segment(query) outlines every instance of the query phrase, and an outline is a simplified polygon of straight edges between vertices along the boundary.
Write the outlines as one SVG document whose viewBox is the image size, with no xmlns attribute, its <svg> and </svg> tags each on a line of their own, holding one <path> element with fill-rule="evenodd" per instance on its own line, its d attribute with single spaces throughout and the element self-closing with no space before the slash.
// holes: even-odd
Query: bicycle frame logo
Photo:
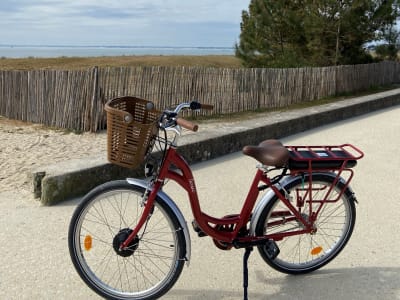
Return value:
<svg viewBox="0 0 400 300">
<path fill-rule="evenodd" d="M 189 179 L 188 178 L 189 185 L 192 193 L 197 193 L 195 182 L 193 178 Z"/>
</svg>

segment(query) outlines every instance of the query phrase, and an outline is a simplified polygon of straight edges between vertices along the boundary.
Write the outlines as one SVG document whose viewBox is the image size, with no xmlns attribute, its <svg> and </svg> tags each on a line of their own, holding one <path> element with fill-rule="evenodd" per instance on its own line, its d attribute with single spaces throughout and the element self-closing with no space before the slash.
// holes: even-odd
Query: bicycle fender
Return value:
<svg viewBox="0 0 400 300">
<path fill-rule="evenodd" d="M 167 194 L 160 190 L 157 195 L 173 212 L 176 216 L 183 231 L 185 239 L 186 246 L 186 250 L 185 259 L 188 267 L 190 262 L 191 254 L 191 241 L 187 223 L 182 213 L 178 207 L 175 203 Z M 139 186 L 145 189 L 148 188 L 148 183 L 147 181 L 134 178 L 127 178 L 126 181 L 130 184 Z"/>
<path fill-rule="evenodd" d="M 274 198 L 275 194 L 271 188 L 268 191 L 257 204 L 254 209 L 250 224 L 249 234 L 252 236 L 255 236 L 255 229 L 259 218 L 262 212 L 269 202 Z M 275 185 L 279 191 L 283 191 L 283 189 L 302 176 L 298 175 L 296 176 L 290 176 L 286 177 L 276 184 Z M 318 174 L 330 176 L 334 179 L 336 178 L 336 173 L 327 172 L 321 173 L 323 172 L 314 173 L 312 174 L 320 175 Z M 354 194 L 350 186 L 347 187 L 347 188 L 351 194 Z M 339 180 L 343 183 L 344 179 L 340 177 Z"/>
</svg>

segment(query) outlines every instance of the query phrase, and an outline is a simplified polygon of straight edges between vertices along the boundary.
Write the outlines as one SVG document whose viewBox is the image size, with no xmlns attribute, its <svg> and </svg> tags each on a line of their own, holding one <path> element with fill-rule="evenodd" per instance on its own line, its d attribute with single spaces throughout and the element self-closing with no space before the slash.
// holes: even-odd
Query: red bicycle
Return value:
<svg viewBox="0 0 400 300">
<path fill-rule="evenodd" d="M 153 299 L 162 296 L 174 285 L 181 273 L 184 263 L 190 261 L 191 247 L 188 226 L 181 212 L 170 196 L 163 192 L 163 187 L 169 179 L 175 181 L 187 192 L 194 218 L 192 225 L 198 236 L 210 236 L 217 247 L 223 250 L 244 248 L 243 266 L 244 298 L 247 299 L 248 274 L 247 261 L 253 247 L 257 247 L 260 254 L 267 264 L 278 271 L 290 274 L 300 274 L 310 272 L 320 268 L 336 257 L 351 237 L 356 217 L 355 196 L 349 185 L 357 160 L 363 157 L 362 151 L 350 144 L 335 146 L 284 146 L 277 140 L 266 140 L 255 146 L 244 146 L 243 153 L 256 159 L 259 163 L 247 196 L 239 213 L 219 218 L 208 215 L 201 210 L 195 183 L 190 167 L 177 152 L 177 143 L 183 127 L 196 132 L 199 126 L 178 116 L 184 110 L 212 109 L 212 106 L 195 102 L 178 104 L 175 108 L 161 112 L 154 110 L 150 102 L 132 97 L 121 97 L 106 103 L 108 139 L 108 157 L 111 162 L 132 168 L 144 160 L 147 180 L 129 179 L 108 182 L 95 188 L 85 196 L 74 212 L 69 229 L 69 250 L 75 268 L 86 284 L 98 294 L 109 299 Z"/>
</svg>

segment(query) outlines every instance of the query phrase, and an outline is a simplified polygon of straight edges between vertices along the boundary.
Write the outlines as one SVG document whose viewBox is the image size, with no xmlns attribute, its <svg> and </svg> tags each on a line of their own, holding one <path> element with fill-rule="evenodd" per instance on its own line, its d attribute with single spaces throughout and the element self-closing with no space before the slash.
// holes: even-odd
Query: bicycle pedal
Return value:
<svg viewBox="0 0 400 300">
<path fill-rule="evenodd" d="M 280 251 L 279 247 L 278 246 L 274 240 L 271 239 L 270 238 L 264 246 L 264 249 L 266 253 L 270 259 L 274 259 L 279 255 Z"/>
<path fill-rule="evenodd" d="M 192 223 L 193 228 L 196 233 L 197 233 L 199 237 L 204 237 L 208 235 L 202 231 L 195 220 L 193 220 Z"/>
</svg>

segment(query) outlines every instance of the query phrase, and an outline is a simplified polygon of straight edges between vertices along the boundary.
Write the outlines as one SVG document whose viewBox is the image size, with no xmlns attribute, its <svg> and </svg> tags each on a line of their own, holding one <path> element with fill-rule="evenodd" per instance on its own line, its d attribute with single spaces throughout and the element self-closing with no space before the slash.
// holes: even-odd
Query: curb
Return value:
<svg viewBox="0 0 400 300">
<path fill-rule="evenodd" d="M 239 122 L 218 123 L 212 128 L 201 130 L 195 134 L 189 134 L 181 138 L 179 151 L 189 163 L 193 163 L 207 160 L 241 150 L 245 145 L 256 144 L 263 140 L 271 138 L 281 138 L 331 123 L 368 113 L 400 104 L 400 89 L 392 90 L 371 95 L 335 102 L 328 104 L 301 109 L 282 112 L 267 113 L 260 117 Z M 35 196 L 40 199 L 43 205 L 51 205 L 83 195 L 96 186 L 111 180 L 143 176 L 143 168 L 131 170 L 113 165 L 107 162 L 105 154 L 98 157 L 73 160 L 46 167 L 36 171 L 30 175 L 32 181 Z"/>
</svg>

